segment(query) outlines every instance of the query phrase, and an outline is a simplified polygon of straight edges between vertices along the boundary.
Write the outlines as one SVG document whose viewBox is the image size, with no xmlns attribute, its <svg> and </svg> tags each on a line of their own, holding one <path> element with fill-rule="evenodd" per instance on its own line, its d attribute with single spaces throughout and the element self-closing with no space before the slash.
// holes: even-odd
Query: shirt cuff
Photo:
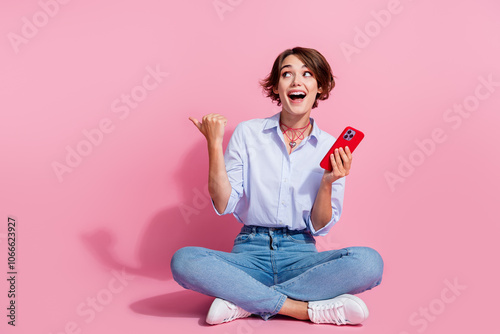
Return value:
<svg viewBox="0 0 500 334">
<path fill-rule="evenodd" d="M 308 222 L 309 228 L 312 235 L 315 236 L 323 236 L 327 235 L 330 230 L 337 221 L 335 218 L 335 215 L 333 211 L 332 213 L 332 218 L 325 226 L 320 229 L 316 231 L 314 228 L 311 218 L 311 216 L 309 213 Z"/>
<path fill-rule="evenodd" d="M 327 235 L 331 228 L 332 228 L 333 224 L 332 225 L 333 219 L 324 226 L 323 227 L 316 231 L 312 223 L 311 217 L 309 217 L 309 230 L 310 230 L 312 235 L 316 237 L 319 236 L 323 236 Z"/>
<path fill-rule="evenodd" d="M 218 216 L 222 216 L 233 212 L 236 205 L 239 199 L 239 198 L 238 194 L 234 188 L 232 188 L 229 200 L 228 201 L 225 211 L 223 213 L 219 213 L 215 206 L 212 197 L 211 200 L 212 206 L 214 210 Z"/>
</svg>

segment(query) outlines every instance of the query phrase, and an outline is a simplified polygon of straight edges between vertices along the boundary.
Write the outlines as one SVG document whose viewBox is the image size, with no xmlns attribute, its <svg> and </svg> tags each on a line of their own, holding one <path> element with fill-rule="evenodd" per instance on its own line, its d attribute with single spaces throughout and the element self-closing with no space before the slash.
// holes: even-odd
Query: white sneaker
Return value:
<svg viewBox="0 0 500 334">
<path fill-rule="evenodd" d="M 338 325 L 347 325 L 345 324 L 353 325 L 358 324 L 366 320 L 369 314 L 368 309 L 364 302 L 358 297 L 348 294 L 343 294 L 331 299 L 326 300 L 314 301 L 308 303 L 308 312 L 310 320 L 315 323 L 332 323 Z"/>
<path fill-rule="evenodd" d="M 251 313 L 246 311 L 232 303 L 228 301 L 218 298 L 216 298 L 213 302 L 211 306 L 207 315 L 206 322 L 212 325 L 219 324 L 231 321 L 240 318 L 250 317 Z"/>
</svg>

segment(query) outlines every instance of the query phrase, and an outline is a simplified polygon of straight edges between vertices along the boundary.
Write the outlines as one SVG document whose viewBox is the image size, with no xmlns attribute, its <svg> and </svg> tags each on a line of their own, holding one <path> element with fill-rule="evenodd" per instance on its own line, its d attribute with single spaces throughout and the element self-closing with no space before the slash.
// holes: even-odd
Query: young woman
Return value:
<svg viewBox="0 0 500 334">
<path fill-rule="evenodd" d="M 362 323 L 368 316 L 368 310 L 364 302 L 355 295 L 379 285 L 382 279 L 383 261 L 378 252 L 368 247 L 351 247 L 321 252 L 316 251 L 314 236 L 324 236 L 340 218 L 343 202 L 345 180 L 352 163 L 352 156 L 347 146 L 330 155 L 333 168 L 331 172 L 321 169 L 319 163 L 335 141 L 334 137 L 321 130 L 310 114 L 312 109 L 317 107 L 318 101 L 327 99 L 335 84 L 330 66 L 324 57 L 314 49 L 297 47 L 283 51 L 276 59 L 271 72 L 261 84 L 266 94 L 283 109 L 269 118 L 248 120 L 237 125 L 224 155 L 222 145 L 226 118 L 218 114 L 205 115 L 201 122 L 190 116 L 193 123 L 206 138 L 209 152 L 209 192 L 217 215 L 233 214 L 243 226 L 230 253 L 198 247 L 183 247 L 175 253 L 171 262 L 173 277 L 182 287 L 216 297 L 207 315 L 208 324 L 218 324 L 255 314 L 267 320 L 274 315 L 280 314 L 317 323 L 330 323 L 338 325 Z"/>
</svg>

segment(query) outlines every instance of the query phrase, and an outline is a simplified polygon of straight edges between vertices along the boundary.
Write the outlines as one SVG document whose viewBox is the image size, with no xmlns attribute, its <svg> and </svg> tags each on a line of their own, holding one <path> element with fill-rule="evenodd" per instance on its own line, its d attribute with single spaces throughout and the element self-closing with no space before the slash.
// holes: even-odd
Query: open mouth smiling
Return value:
<svg viewBox="0 0 500 334">
<path fill-rule="evenodd" d="M 288 93 L 288 96 L 292 103 L 298 103 L 302 102 L 305 98 L 307 94 L 303 91 L 299 90 L 293 90 Z"/>
</svg>

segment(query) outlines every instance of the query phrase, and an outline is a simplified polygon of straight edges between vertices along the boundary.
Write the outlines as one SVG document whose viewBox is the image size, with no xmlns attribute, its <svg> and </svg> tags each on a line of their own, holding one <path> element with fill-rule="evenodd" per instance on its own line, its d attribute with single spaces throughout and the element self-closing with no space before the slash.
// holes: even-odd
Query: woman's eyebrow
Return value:
<svg viewBox="0 0 500 334">
<path fill-rule="evenodd" d="M 285 68 L 287 67 L 291 67 L 291 65 L 289 64 L 287 65 L 285 65 L 281 67 L 280 71 L 281 71 Z M 301 67 L 304 68 L 304 67 L 307 68 L 307 66 L 305 64 Z"/>
</svg>

